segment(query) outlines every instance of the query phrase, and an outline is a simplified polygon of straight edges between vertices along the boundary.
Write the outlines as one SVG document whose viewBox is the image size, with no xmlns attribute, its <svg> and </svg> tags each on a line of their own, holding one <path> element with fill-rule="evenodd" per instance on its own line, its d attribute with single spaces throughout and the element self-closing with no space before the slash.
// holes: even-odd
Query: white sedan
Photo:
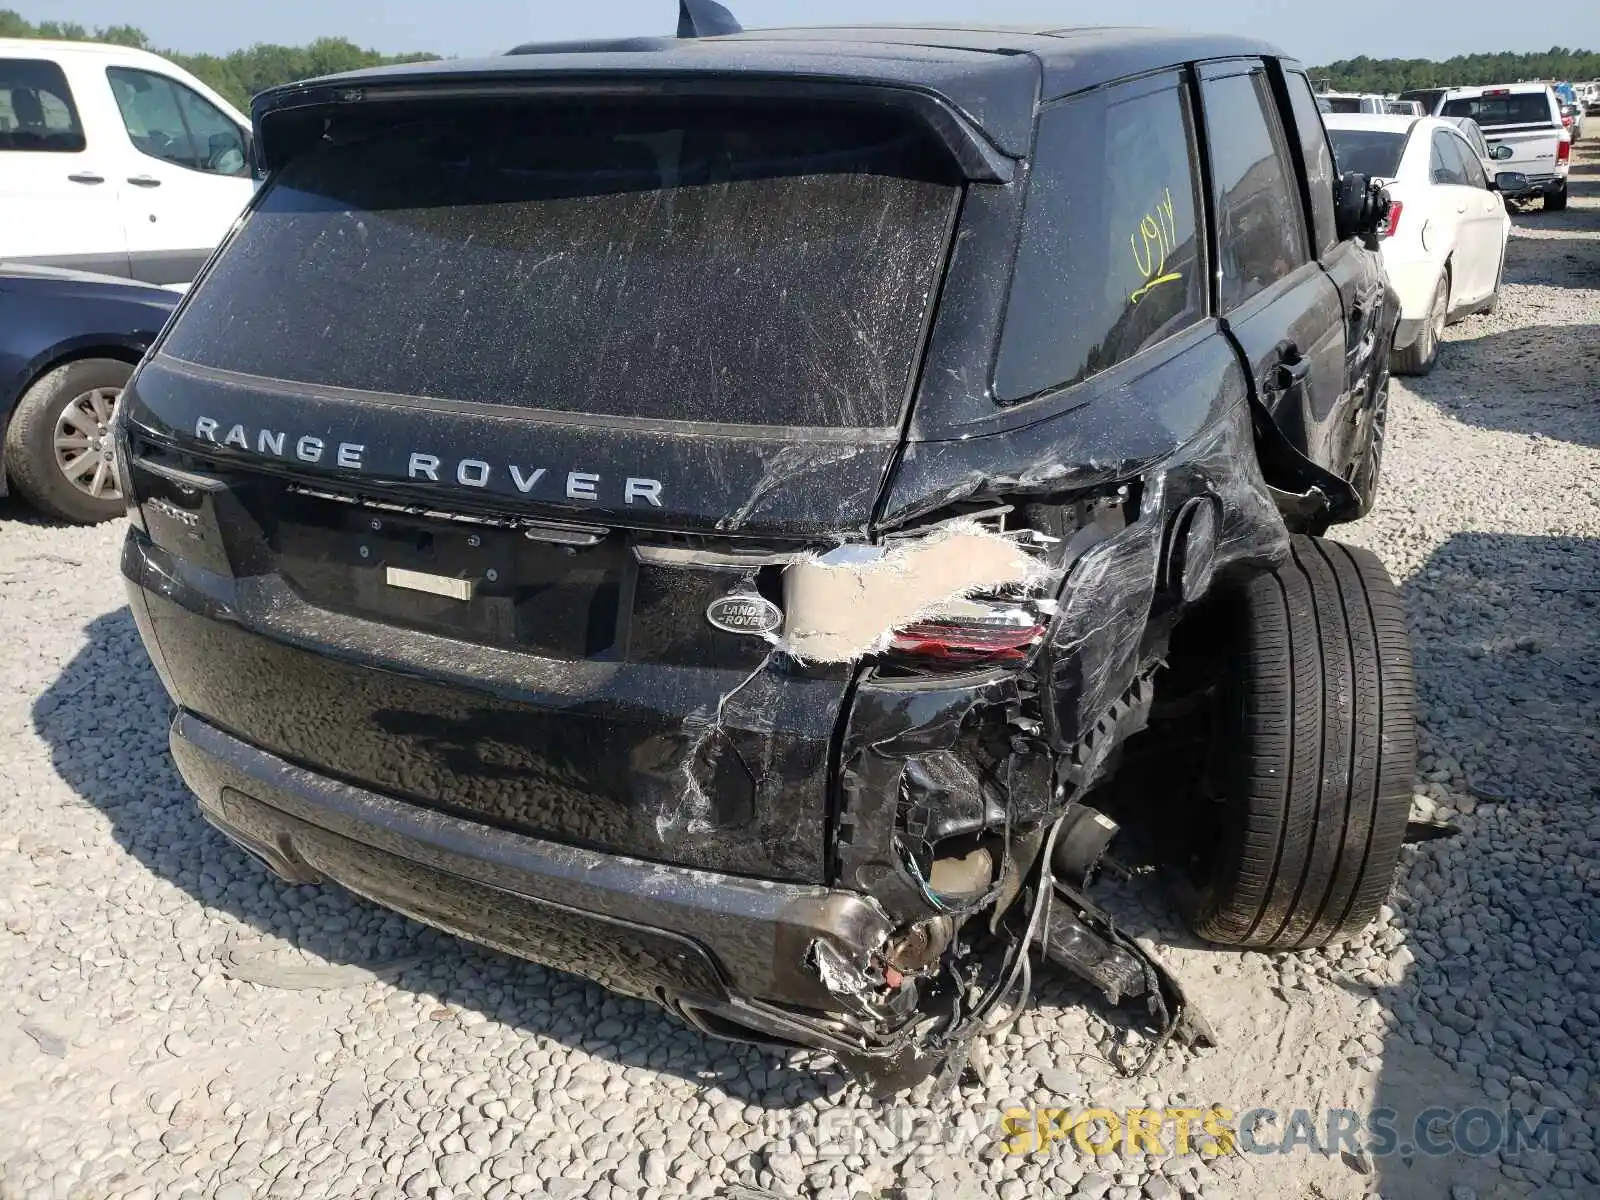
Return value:
<svg viewBox="0 0 1600 1200">
<path fill-rule="evenodd" d="M 1384 266 L 1401 300 L 1401 319 L 1395 342 L 1394 369 L 1401 374 L 1425 374 L 1434 366 L 1445 324 L 1471 313 L 1491 311 L 1497 302 L 1511 222 L 1505 203 L 1474 149 L 1454 124 L 1437 118 L 1355 114 L 1327 114 L 1324 118 L 1340 172 L 1355 171 L 1384 182 L 1392 202 L 1380 243 Z"/>
</svg>

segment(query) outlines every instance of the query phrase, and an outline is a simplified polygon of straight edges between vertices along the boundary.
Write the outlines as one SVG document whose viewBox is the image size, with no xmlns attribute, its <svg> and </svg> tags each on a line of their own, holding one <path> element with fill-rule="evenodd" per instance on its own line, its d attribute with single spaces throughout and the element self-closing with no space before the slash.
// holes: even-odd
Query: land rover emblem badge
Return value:
<svg viewBox="0 0 1600 1200">
<path fill-rule="evenodd" d="M 731 633 L 765 637 L 774 633 L 783 625 L 783 615 L 778 606 L 761 596 L 753 594 L 731 594 L 716 599 L 708 607 L 706 614 L 708 621 L 717 628 Z"/>
</svg>

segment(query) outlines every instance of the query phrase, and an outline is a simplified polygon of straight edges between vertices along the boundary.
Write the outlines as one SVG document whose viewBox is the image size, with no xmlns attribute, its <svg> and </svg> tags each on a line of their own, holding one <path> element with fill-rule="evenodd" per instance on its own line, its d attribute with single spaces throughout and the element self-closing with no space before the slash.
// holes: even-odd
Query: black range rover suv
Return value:
<svg viewBox="0 0 1600 1200">
<path fill-rule="evenodd" d="M 1311 87 L 1298 65 L 1256 42 L 1123 29 L 802 28 L 699 37 L 524 48 L 502 58 L 377 70 L 279 88 L 255 100 L 256 149 L 266 181 L 124 393 L 117 424 L 131 523 L 122 563 L 139 629 L 177 709 L 171 747 L 210 820 L 290 881 L 332 880 L 426 922 L 661 1003 L 711 1034 L 827 1049 L 858 1074 L 891 1088 L 953 1061 L 1042 953 L 1186 1033 L 1181 988 L 1095 908 L 1085 889 L 1119 825 L 1154 849 L 1198 933 L 1218 943 L 1274 949 L 1325 944 L 1367 923 L 1386 895 L 1407 817 L 1414 755 L 1409 648 L 1393 587 L 1374 557 L 1320 536 L 1368 509 L 1378 480 L 1395 304 L 1374 249 L 1382 196 L 1356 175 L 1337 180 Z"/>
</svg>

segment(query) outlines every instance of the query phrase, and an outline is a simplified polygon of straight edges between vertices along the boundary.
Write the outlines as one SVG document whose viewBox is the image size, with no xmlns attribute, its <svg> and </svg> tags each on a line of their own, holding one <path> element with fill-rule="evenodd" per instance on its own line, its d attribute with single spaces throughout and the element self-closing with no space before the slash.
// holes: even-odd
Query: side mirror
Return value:
<svg viewBox="0 0 1600 1200">
<path fill-rule="evenodd" d="M 1361 238 L 1372 248 L 1376 248 L 1379 229 L 1387 216 L 1390 204 L 1387 192 L 1381 186 L 1360 173 L 1349 172 L 1342 175 L 1336 184 L 1335 211 L 1337 233 L 1340 239 Z"/>
<path fill-rule="evenodd" d="M 1490 157 L 1495 160 L 1500 161 L 1508 160 L 1514 156 L 1514 152 L 1511 146 L 1500 144 L 1491 148 L 1490 153 Z"/>
<path fill-rule="evenodd" d="M 1491 181 L 1491 189 L 1512 196 L 1523 194 L 1529 190 L 1529 180 L 1525 174 L 1518 172 L 1498 172 Z"/>
</svg>

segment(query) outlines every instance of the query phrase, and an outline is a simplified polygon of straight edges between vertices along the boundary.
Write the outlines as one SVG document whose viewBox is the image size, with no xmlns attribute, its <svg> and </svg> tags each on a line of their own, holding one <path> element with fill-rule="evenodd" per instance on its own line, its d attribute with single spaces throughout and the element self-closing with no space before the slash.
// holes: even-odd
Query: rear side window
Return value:
<svg viewBox="0 0 1600 1200">
<path fill-rule="evenodd" d="M 83 129 L 65 75 L 56 63 L 44 60 L 24 59 L 0 59 L 0 151 L 82 152 L 86 146 Z"/>
<path fill-rule="evenodd" d="M 1198 322 L 1205 311 L 1205 257 L 1196 222 L 1197 196 L 1193 123 L 1179 75 L 1168 75 L 1106 89 L 1057 104 L 1042 113 L 1021 243 L 1006 315 L 995 382 L 997 397 L 1008 403 L 1085 379 Z"/>
<path fill-rule="evenodd" d="M 1393 179 L 1397 175 L 1407 140 L 1404 133 L 1359 129 L 1335 129 L 1329 131 L 1340 172 L 1356 172 L 1372 178 Z"/>
<path fill-rule="evenodd" d="M 1481 96 L 1477 98 L 1457 98 L 1446 101 L 1440 114 L 1446 117 L 1469 117 L 1485 128 L 1512 125 L 1550 125 L 1554 123 L 1549 98 L 1544 92 Z"/>
<path fill-rule="evenodd" d="M 1305 170 L 1317 245 L 1322 252 L 1329 251 L 1338 240 L 1334 205 L 1335 169 L 1327 133 L 1307 76 L 1290 70 L 1284 76 Z"/>
<path fill-rule="evenodd" d="M 1433 184 L 1447 186 L 1467 186 L 1468 181 L 1464 169 L 1461 155 L 1455 150 L 1455 140 L 1442 131 L 1436 131 L 1432 136 L 1430 160 L 1430 176 Z"/>
<path fill-rule="evenodd" d="M 607 416 L 785 426 L 889 426 L 899 421 L 917 362 L 961 187 L 915 129 L 880 111 L 660 102 L 647 108 L 627 105 L 453 107 L 404 120 L 387 114 L 345 117 L 273 175 L 253 211 L 186 306 L 164 348 L 179 358 L 269 377 L 374 391 Z"/>
<path fill-rule="evenodd" d="M 1218 227 L 1220 270 L 1219 302 L 1223 312 L 1231 310 L 1308 261 L 1298 190 L 1264 72 L 1258 71 L 1203 80 L 1202 93 L 1209 142 Z"/>
</svg>

